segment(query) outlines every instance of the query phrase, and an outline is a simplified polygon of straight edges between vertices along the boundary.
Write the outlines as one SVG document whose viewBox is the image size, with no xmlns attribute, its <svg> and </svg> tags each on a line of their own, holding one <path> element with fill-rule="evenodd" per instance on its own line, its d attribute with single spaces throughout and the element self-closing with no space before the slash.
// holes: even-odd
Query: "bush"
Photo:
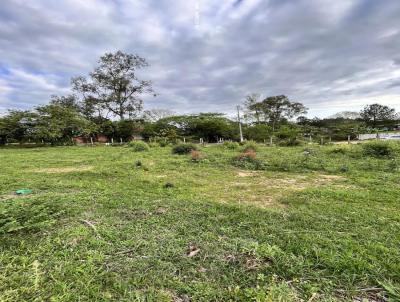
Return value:
<svg viewBox="0 0 400 302">
<path fill-rule="evenodd" d="M 192 144 L 179 144 L 173 147 L 172 152 L 174 154 L 184 155 L 182 154 L 188 154 L 192 152 L 190 151 L 197 150 L 197 146 L 196 146 Z"/>
<path fill-rule="evenodd" d="M 243 146 L 243 152 L 246 153 L 246 152 L 251 150 L 255 152 L 258 150 L 258 144 L 254 141 L 247 141 Z"/>
<path fill-rule="evenodd" d="M 239 143 L 235 142 L 230 142 L 228 141 L 223 143 L 223 147 L 230 150 L 237 150 L 235 149 L 239 148 Z"/>
<path fill-rule="evenodd" d="M 241 168 L 253 170 L 261 170 L 265 169 L 265 167 L 264 163 L 256 158 L 256 152 L 253 150 L 249 149 L 248 151 L 242 153 L 238 156 L 232 159 L 232 165 Z"/>
<path fill-rule="evenodd" d="M 285 140 L 280 140 L 278 143 L 279 146 L 288 146 L 286 147 L 294 146 L 298 146 L 303 144 L 302 141 L 301 141 L 297 139 L 289 139 Z"/>
<path fill-rule="evenodd" d="M 167 141 L 163 140 L 161 141 L 159 141 L 159 146 L 161 147 L 165 147 L 169 145 L 169 143 Z"/>
<path fill-rule="evenodd" d="M 156 142 L 149 142 L 148 145 L 150 148 L 155 148 L 160 147 L 160 144 Z"/>
<path fill-rule="evenodd" d="M 200 162 L 203 158 L 202 154 L 199 152 L 201 151 L 193 150 L 190 152 L 191 156 L 191 160 L 194 162 Z"/>
<path fill-rule="evenodd" d="M 377 141 L 373 142 L 369 142 L 362 145 L 363 155 L 367 156 L 378 157 L 376 158 L 385 157 L 389 157 L 393 155 L 394 154 L 394 150 L 392 146 L 391 146 L 389 142 L 380 141 Z"/>
<path fill-rule="evenodd" d="M 148 144 L 142 141 L 132 141 L 129 143 L 129 147 L 130 147 L 136 152 L 149 151 L 150 148 L 149 148 Z"/>
<path fill-rule="evenodd" d="M 349 151 L 348 148 L 340 146 L 339 146 L 337 147 L 336 147 L 330 151 L 330 153 L 339 154 L 345 154 Z"/>
</svg>

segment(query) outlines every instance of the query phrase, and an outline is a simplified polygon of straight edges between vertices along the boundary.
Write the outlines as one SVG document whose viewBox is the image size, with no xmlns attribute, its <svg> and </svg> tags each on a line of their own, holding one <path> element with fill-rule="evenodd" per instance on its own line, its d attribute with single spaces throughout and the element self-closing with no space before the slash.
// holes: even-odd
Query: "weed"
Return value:
<svg viewBox="0 0 400 302">
<path fill-rule="evenodd" d="M 157 142 L 149 142 L 148 145 L 150 148 L 155 148 L 160 147 L 160 144 Z"/>
<path fill-rule="evenodd" d="M 192 150 L 190 154 L 191 156 L 191 161 L 194 162 L 200 162 L 203 158 L 203 156 L 200 151 L 194 150 Z"/>
<path fill-rule="evenodd" d="M 260 160 L 256 158 L 256 152 L 251 149 L 248 149 L 248 150 L 233 158 L 232 161 L 232 165 L 236 166 L 237 167 L 252 170 L 261 170 L 265 168 L 265 167 L 264 163 Z"/>
<path fill-rule="evenodd" d="M 193 144 L 179 144 L 175 146 L 174 146 L 172 150 L 172 151 L 173 154 L 177 154 L 181 155 L 188 154 L 192 151 L 195 150 L 197 150 L 197 146 Z"/>
<path fill-rule="evenodd" d="M 49 227 L 52 226 L 63 213 L 64 211 L 60 205 L 56 201 L 44 202 L 40 200 L 16 199 L 12 199 L 8 201 L 0 203 L 0 234 L 15 232 L 36 232 Z"/>
<path fill-rule="evenodd" d="M 135 162 L 135 167 L 142 167 L 143 165 L 143 163 L 139 160 Z"/>
<path fill-rule="evenodd" d="M 164 188 L 173 188 L 174 186 L 174 184 L 169 182 L 168 182 L 164 184 Z"/>
<path fill-rule="evenodd" d="M 373 142 L 369 142 L 362 145 L 363 153 L 363 155 L 367 156 L 378 157 L 376 158 L 388 157 L 392 156 L 394 154 L 394 150 L 393 148 L 389 142 L 379 141 L 375 141 Z"/>
<path fill-rule="evenodd" d="M 223 147 L 229 150 L 235 150 L 239 148 L 239 143 L 235 142 L 226 141 L 223 143 Z"/>
<path fill-rule="evenodd" d="M 130 142 L 129 143 L 129 147 L 133 149 L 132 150 L 136 152 L 149 151 L 150 148 L 149 148 L 148 144 L 142 141 L 132 141 Z"/>
<path fill-rule="evenodd" d="M 167 141 L 163 140 L 162 140 L 158 142 L 160 147 L 165 147 L 169 145 L 169 143 Z"/>
<path fill-rule="evenodd" d="M 258 146 L 257 142 L 253 141 L 248 141 L 243 145 L 242 152 L 246 152 L 251 150 L 255 152 L 258 150 Z"/>
</svg>

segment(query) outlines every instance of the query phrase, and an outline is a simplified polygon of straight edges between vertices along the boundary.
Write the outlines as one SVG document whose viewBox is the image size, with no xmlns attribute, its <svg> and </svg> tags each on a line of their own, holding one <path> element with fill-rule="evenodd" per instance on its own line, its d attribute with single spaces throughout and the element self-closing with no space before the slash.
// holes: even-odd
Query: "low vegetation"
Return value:
<svg viewBox="0 0 400 302">
<path fill-rule="evenodd" d="M 400 284 L 400 220 L 399 215 L 400 151 L 398 143 L 384 142 L 379 144 L 343 145 L 280 147 L 255 146 L 258 151 L 207 145 L 197 152 L 185 145 L 149 148 L 147 152 L 131 152 L 131 147 L 73 147 L 14 149 L 0 149 L 0 264 L 0 301 L 398 301 Z M 33 190 L 31 194 L 18 196 L 12 192 L 24 188 Z M 187 155 L 177 156 L 170 153 L 178 147 Z"/>
<path fill-rule="evenodd" d="M 374 142 L 369 142 L 365 144 L 363 144 L 363 154 L 367 156 L 380 157 L 390 157 L 394 155 L 394 144 L 389 144 L 388 142 L 382 141 L 372 141 Z"/>
<path fill-rule="evenodd" d="M 131 141 L 129 144 L 129 146 L 132 150 L 136 152 L 149 151 L 150 147 L 149 146 L 146 142 L 140 141 Z"/>
<path fill-rule="evenodd" d="M 182 155 L 191 153 L 193 151 L 197 150 L 197 146 L 193 144 L 189 144 L 185 143 L 183 144 L 179 144 L 173 147 L 172 149 L 172 153 L 175 154 Z"/>
</svg>

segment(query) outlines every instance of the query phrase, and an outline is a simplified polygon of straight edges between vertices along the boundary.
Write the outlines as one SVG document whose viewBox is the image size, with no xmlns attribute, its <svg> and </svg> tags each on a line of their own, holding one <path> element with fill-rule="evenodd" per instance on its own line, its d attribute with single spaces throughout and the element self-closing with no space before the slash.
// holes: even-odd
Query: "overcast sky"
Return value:
<svg viewBox="0 0 400 302">
<path fill-rule="evenodd" d="M 145 57 L 152 66 L 141 74 L 143 79 L 152 80 L 158 97 L 145 97 L 145 108 L 167 108 L 180 113 L 221 111 L 230 113 L 249 93 L 258 92 L 266 96 L 284 94 L 294 101 L 302 102 L 310 108 L 309 116 L 327 116 L 342 110 L 358 110 L 368 103 L 378 102 L 400 109 L 400 0 L 173 0 L 2 0 L 0 8 L 0 113 L 9 108 L 28 109 L 48 102 L 50 95 L 68 94 L 71 76 L 88 74 L 100 56 L 106 52 L 121 50 Z"/>
</svg>

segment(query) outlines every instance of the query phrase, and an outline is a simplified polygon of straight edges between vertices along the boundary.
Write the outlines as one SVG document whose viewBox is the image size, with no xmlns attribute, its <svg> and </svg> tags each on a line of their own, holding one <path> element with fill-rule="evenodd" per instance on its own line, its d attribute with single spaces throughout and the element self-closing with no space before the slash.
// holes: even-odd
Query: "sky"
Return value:
<svg viewBox="0 0 400 302">
<path fill-rule="evenodd" d="M 157 97 L 144 95 L 145 109 L 162 108 L 179 113 L 212 112 L 232 113 L 236 105 L 242 103 L 249 93 L 259 93 L 266 96 L 286 94 L 293 101 L 304 103 L 309 109 L 309 116 L 327 117 L 339 111 L 359 111 L 364 105 L 378 102 L 400 110 L 400 0 L 155 0 L 2 0 L 0 8 L 0 113 L 10 109 L 29 109 L 48 102 L 51 95 L 65 95 L 70 93 L 70 77 L 89 74 L 102 54 L 119 50 L 145 57 L 151 66 L 140 72 L 140 78 L 152 81 Z"/>
</svg>

